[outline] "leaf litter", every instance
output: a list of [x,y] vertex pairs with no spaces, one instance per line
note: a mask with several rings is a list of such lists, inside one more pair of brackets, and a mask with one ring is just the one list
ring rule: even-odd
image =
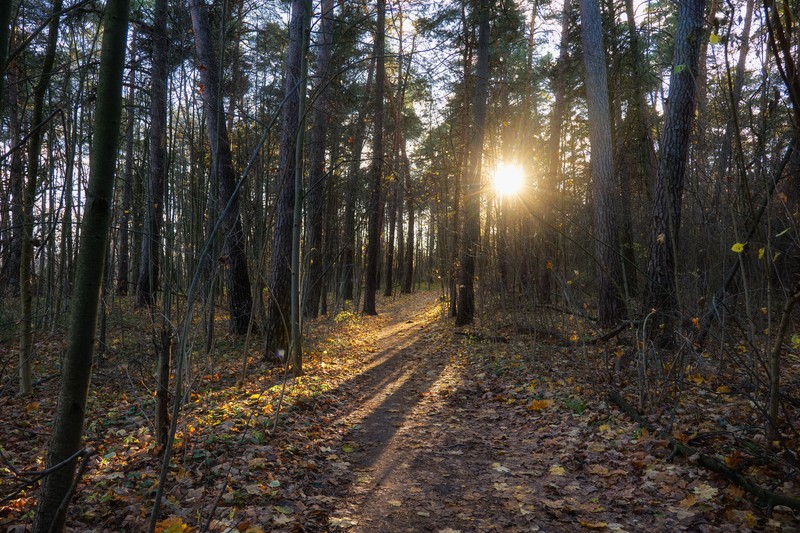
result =
[[[445,531],[687,531],[794,530],[798,525],[792,513],[778,508],[770,517],[745,492],[687,460],[673,458],[667,442],[642,429],[606,401],[590,364],[576,365],[575,349],[553,346],[532,357],[514,343],[481,342],[478,335],[456,335],[433,294],[425,293],[384,302],[380,317],[341,316],[311,322],[306,376],[290,381],[282,412],[277,412],[281,370],[259,364],[257,349],[250,378],[241,389],[234,386],[240,362],[235,338],[221,342],[222,358],[200,373],[181,421],[159,529],[168,533],[199,531],[216,506],[209,531]],[[161,459],[149,419],[153,408],[145,370],[116,359],[106,364],[127,365],[119,382],[100,369],[90,399],[86,442],[97,450],[78,489],[68,522],[73,531],[142,531],[146,525]],[[6,462],[21,470],[41,469],[58,380],[43,384],[37,401],[0,397],[3,463],[0,493],[7,494],[20,482]],[[26,488],[0,507],[0,524],[22,532],[30,524],[37,488]],[[689,379],[716,395],[699,394],[697,405],[736,408],[725,386],[698,374]],[[689,442],[707,428],[702,413],[685,411],[675,438]],[[768,476],[767,466],[754,465],[750,455],[725,454],[726,464],[747,464],[754,475]],[[49,341],[54,354],[60,347],[57,341]],[[277,413],[278,429],[271,431]]]

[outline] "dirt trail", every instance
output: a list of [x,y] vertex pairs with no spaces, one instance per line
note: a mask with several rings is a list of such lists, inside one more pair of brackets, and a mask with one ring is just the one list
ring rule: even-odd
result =
[[551,462],[558,463],[558,450],[553,450],[554,456],[531,458],[531,445],[548,435],[532,421],[520,418],[484,399],[492,393],[474,381],[459,360],[450,325],[441,319],[433,297],[418,298],[409,316],[395,316],[379,333],[374,356],[352,385],[343,411],[349,411],[339,422],[344,437],[332,444],[325,490],[334,513],[329,525],[359,531],[516,531],[583,529],[573,518],[556,522],[540,509],[538,518],[530,507],[534,498],[548,498],[542,477],[546,477]]
[[[683,509],[681,499],[694,490],[718,490],[706,484],[707,477],[689,465],[675,465],[658,458],[657,444],[634,436],[635,426],[621,424],[616,430],[598,421],[609,415],[604,405],[585,413],[573,413],[563,407],[568,393],[553,392],[550,408],[539,411],[505,400],[497,379],[463,355],[464,338],[454,335],[452,325],[441,319],[434,296],[421,296],[404,308],[405,316],[390,316],[374,345],[374,355],[340,400],[341,417],[334,423],[336,436],[323,449],[327,459],[317,500],[329,509],[328,528],[362,532],[545,531],[740,531],[740,525],[714,523],[714,517],[703,513],[702,505]],[[628,459],[632,453],[642,461],[638,468],[630,465]]]

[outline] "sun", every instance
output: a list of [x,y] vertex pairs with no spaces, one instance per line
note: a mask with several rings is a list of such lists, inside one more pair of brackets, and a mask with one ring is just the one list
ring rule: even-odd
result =
[[496,168],[494,174],[494,187],[497,193],[502,196],[508,196],[517,194],[521,191],[524,184],[524,179],[525,175],[522,167],[516,164],[506,163],[500,163]]

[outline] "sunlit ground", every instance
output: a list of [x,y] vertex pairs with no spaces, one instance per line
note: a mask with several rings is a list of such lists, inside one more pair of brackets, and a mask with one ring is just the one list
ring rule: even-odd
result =
[[500,163],[495,170],[493,179],[494,183],[494,187],[497,193],[502,196],[509,196],[519,194],[523,188],[525,175],[522,167],[516,164],[508,163]]

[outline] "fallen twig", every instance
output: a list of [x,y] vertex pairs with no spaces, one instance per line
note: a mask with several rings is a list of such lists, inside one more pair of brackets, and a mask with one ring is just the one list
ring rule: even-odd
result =
[[780,505],[788,507],[794,510],[800,510],[800,499],[778,494],[765,489],[739,472],[728,467],[722,462],[687,445],[677,441],[664,431],[658,429],[651,423],[643,418],[636,409],[632,406],[616,391],[610,391],[607,396],[609,400],[618,406],[621,410],[642,427],[664,439],[668,440],[673,451],[673,455],[678,454],[688,457],[695,457],[700,465],[722,476],[741,488],[757,497],[759,501],[766,505],[770,512],[775,506]]

